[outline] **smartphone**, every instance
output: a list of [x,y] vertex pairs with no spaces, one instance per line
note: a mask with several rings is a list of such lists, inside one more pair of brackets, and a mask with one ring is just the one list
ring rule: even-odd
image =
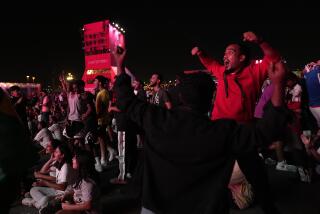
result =
[[117,47],[117,52],[118,54],[122,54],[124,50],[122,47],[118,46]]

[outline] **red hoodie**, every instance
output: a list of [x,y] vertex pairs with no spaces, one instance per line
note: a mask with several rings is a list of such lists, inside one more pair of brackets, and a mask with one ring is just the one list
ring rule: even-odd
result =
[[225,70],[225,66],[221,65],[215,60],[203,54],[199,55],[202,64],[210,71],[213,76],[215,76],[218,82],[217,91],[211,118],[212,120],[221,119],[233,119],[241,123],[251,122],[254,117],[254,111],[256,102],[259,97],[262,85],[268,74],[268,67],[271,62],[276,62],[280,60],[279,54],[271,48],[268,44],[264,42],[260,46],[264,53],[264,57],[262,61],[258,63],[254,60],[239,73],[224,74]]

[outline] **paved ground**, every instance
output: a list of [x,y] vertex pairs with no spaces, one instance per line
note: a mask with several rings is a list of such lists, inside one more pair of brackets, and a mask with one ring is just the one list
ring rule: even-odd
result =
[[[300,183],[296,174],[276,171],[273,167],[269,167],[269,172],[272,190],[274,193],[276,204],[282,214],[320,214],[320,181],[318,180],[310,184]],[[102,184],[101,188],[102,194],[101,202],[103,210],[103,213],[114,214],[138,214],[140,209],[140,203],[132,200],[119,193],[123,187],[109,184],[109,179],[115,176],[117,172],[117,166],[115,165],[101,173]],[[17,203],[11,208],[10,214],[34,214],[38,213],[36,209],[23,206],[18,200]],[[262,214],[263,212],[257,206],[243,211],[231,210],[230,214]]]

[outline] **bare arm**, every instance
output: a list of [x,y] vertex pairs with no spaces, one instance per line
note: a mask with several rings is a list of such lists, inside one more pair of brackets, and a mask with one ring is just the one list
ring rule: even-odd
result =
[[135,76],[127,67],[123,68],[125,69],[126,74],[130,76],[131,80],[131,84],[136,78]]
[[96,101],[96,113],[99,117],[102,113],[101,105],[102,107],[101,103],[102,103],[100,96],[97,96]]
[[84,202],[77,204],[62,203],[62,209],[65,210],[81,211],[90,210],[92,206],[92,205],[91,201],[87,201],[85,202]]
[[60,81],[63,93],[66,94],[68,93],[68,89],[67,84],[65,78],[63,74],[62,73],[59,77],[59,81]]
[[123,50],[120,54],[117,50],[117,52],[113,52],[113,56],[114,55],[117,67],[117,76],[120,76],[124,71],[125,73],[124,62],[123,64],[126,54],[126,50]]
[[271,99],[271,103],[272,101],[273,106],[278,107],[282,106],[284,102],[284,93],[285,77],[287,72],[285,67],[283,63],[281,62],[279,62],[275,64],[271,63],[269,69],[268,74],[269,72],[269,76],[274,86],[274,90]]
[[[221,67],[223,67],[219,62],[197,47],[194,47],[191,52],[192,55],[196,55],[198,56],[201,63],[206,67],[210,74],[216,76],[218,71],[219,71]],[[191,73],[195,73],[196,72],[191,72]],[[188,74],[187,72],[184,73]],[[188,73],[190,74],[190,72]]]
[[52,165],[54,161],[53,156],[52,154],[50,158],[44,165],[43,165],[39,172],[43,174],[45,174],[49,173],[50,169],[50,168]]
[[56,178],[51,176],[47,175],[37,172],[34,173],[35,178],[40,179],[47,180],[45,181],[55,182],[56,180]]
[[67,183],[65,182],[61,184],[57,184],[57,183],[45,180],[41,180],[36,182],[36,186],[45,186],[56,189],[57,190],[65,191],[64,190],[66,189],[67,185]]
[[115,106],[109,106],[108,111],[109,112],[121,112],[121,110]]

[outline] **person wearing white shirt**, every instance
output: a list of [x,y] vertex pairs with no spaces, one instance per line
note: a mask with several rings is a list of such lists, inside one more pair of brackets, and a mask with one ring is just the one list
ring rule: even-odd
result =
[[50,131],[49,131],[45,122],[43,121],[42,121],[38,123],[38,128],[39,132],[36,135],[34,139],[34,141],[35,141],[40,144],[43,148],[46,148],[47,144],[51,141],[52,137],[52,135]]
[[64,140],[63,139],[61,128],[57,122],[57,120],[55,116],[50,115],[49,118],[49,123],[51,126],[47,129],[52,133],[53,139],[55,139],[60,141]]

